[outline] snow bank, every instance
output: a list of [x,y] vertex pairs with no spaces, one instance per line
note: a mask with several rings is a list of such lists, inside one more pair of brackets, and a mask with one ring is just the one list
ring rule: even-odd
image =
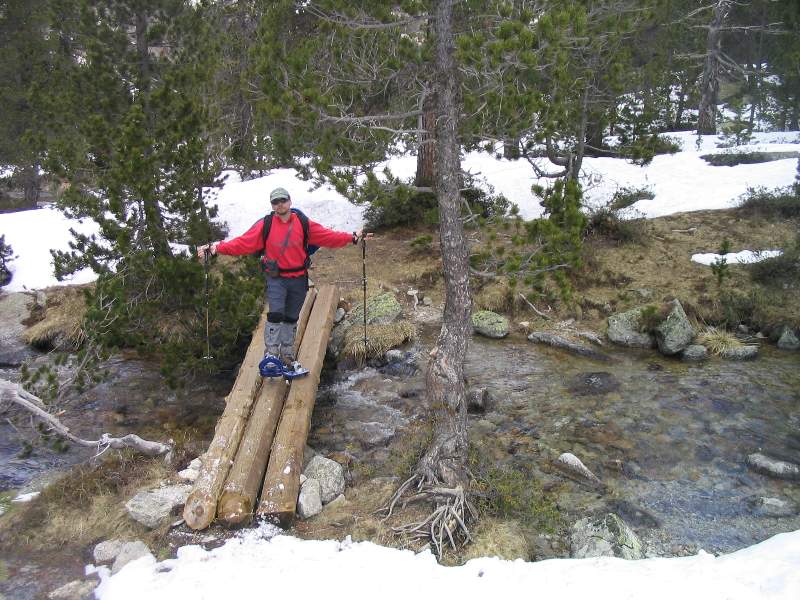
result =
[[150,556],[126,565],[119,573],[109,578],[107,569],[101,569],[102,582],[95,594],[102,600],[125,600],[190,598],[194,600],[239,597],[345,597],[350,600],[382,598],[407,598],[421,592],[422,597],[484,598],[489,597],[523,598],[532,597],[584,600],[665,599],[686,598],[738,600],[797,600],[800,596],[800,532],[781,534],[744,550],[718,557],[701,552],[697,556],[678,558],[656,558],[634,561],[611,558],[549,560],[535,563],[487,558],[475,559],[460,567],[442,567],[429,552],[420,553],[386,548],[369,542],[305,541],[286,535],[265,534],[263,528],[208,551],[196,545],[180,547],[176,559],[157,562]]
[[736,253],[728,253],[723,255],[712,253],[701,253],[692,255],[691,261],[705,265],[712,265],[718,260],[724,258],[727,264],[749,264],[759,262],[769,258],[773,258],[781,255],[783,251],[777,250],[767,250],[759,251],[743,250]]

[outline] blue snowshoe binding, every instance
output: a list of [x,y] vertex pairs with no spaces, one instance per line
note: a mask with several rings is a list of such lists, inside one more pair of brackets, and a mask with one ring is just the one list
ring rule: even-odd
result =
[[262,360],[259,364],[259,371],[262,377],[274,378],[283,376],[284,366],[281,360],[276,356],[268,354]]
[[283,377],[288,381],[308,374],[309,370],[302,367],[299,362],[295,361],[289,365],[284,364],[279,358],[273,355],[266,355],[259,364],[259,371],[262,377],[274,378],[277,377]]

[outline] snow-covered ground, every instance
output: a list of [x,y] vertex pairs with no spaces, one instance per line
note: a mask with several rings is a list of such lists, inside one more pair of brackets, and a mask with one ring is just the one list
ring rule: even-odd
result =
[[[790,185],[794,181],[797,159],[790,159],[732,167],[714,167],[699,158],[705,153],[731,151],[717,148],[718,136],[702,136],[698,150],[696,136],[687,131],[667,134],[682,145],[683,151],[670,155],[657,156],[647,167],[640,167],[623,160],[608,158],[587,158],[584,162],[586,204],[590,207],[604,206],[619,188],[647,188],[656,196],[651,200],[641,200],[626,210],[628,215],[652,218],[678,212],[728,208],[735,205],[738,197],[750,187],[771,188]],[[212,201],[219,206],[219,220],[226,222],[231,236],[242,233],[269,210],[268,195],[272,188],[283,186],[292,194],[293,204],[324,225],[344,231],[353,231],[363,224],[362,208],[352,205],[329,185],[313,190],[290,169],[278,169],[261,178],[242,181],[236,173],[228,172],[226,182]],[[16,257],[10,264],[14,279],[5,289],[12,292],[58,285],[53,273],[50,249],[68,250],[69,227],[88,234],[97,230],[92,223],[69,220],[53,209],[42,209],[0,215],[0,232],[12,247]],[[523,217],[529,219],[541,216],[542,209],[530,186],[536,182],[531,166],[524,160],[511,161],[481,152],[471,152],[464,157],[463,166],[518,206]],[[755,133],[755,143],[732,150],[761,151],[788,151],[800,149],[800,134],[796,132]],[[414,176],[416,165],[413,155],[393,159],[386,164],[395,175],[405,178]],[[94,276],[90,271],[75,274],[67,283],[78,284],[93,280]]]
[[[631,561],[616,559],[551,560],[538,563],[512,562],[489,558],[474,560],[461,567],[440,567],[428,552],[419,555],[366,543],[304,541],[263,528],[248,531],[209,552],[196,545],[180,548],[177,559],[158,562],[148,557],[129,564],[113,577],[101,567],[103,581],[96,595],[105,600],[155,598],[218,598],[242,596],[316,595],[355,598],[451,595],[466,598],[506,595],[511,598],[538,597],[566,599],[638,598],[763,599],[800,600],[800,531],[783,534],[729,555],[716,557],[703,553],[693,557]],[[648,187],[656,197],[636,203],[630,210],[651,217],[686,211],[732,207],[749,186],[772,188],[793,183],[797,159],[731,167],[710,167],[699,155],[719,151],[716,136],[703,137],[698,150],[695,136],[687,132],[672,135],[685,149],[677,154],[659,156],[643,168],[613,158],[585,159],[584,170],[591,178],[584,194],[590,207],[604,205],[619,187]],[[363,223],[362,212],[329,187],[313,191],[290,170],[278,170],[262,178],[246,181],[231,173],[216,198],[221,220],[228,224],[231,236],[241,233],[268,211],[268,192],[277,185],[289,189],[295,205],[326,226],[351,232]],[[68,250],[69,227],[91,234],[94,225],[68,220],[52,208],[0,215],[0,231],[17,255],[10,264],[14,277],[7,291],[41,288],[56,284],[49,249]],[[524,218],[536,218],[543,211],[529,188],[536,182],[526,161],[510,161],[477,152],[466,155],[463,165],[518,205]],[[779,151],[800,149],[800,135],[794,133],[756,134],[757,143],[746,150]],[[414,157],[400,157],[387,164],[395,174],[404,177],[414,175]],[[77,273],[68,283],[90,282],[92,273]]]
[[701,551],[697,556],[678,558],[653,558],[635,561],[612,558],[550,560],[534,563],[487,558],[474,559],[460,567],[444,567],[427,551],[419,554],[379,546],[369,542],[331,541],[305,541],[286,535],[276,535],[272,527],[262,525],[210,551],[196,545],[180,547],[176,559],[157,562],[152,557],[140,558],[109,578],[107,567],[100,568],[102,582],[95,594],[102,600],[156,600],[282,597],[367,599],[434,598],[550,598],[562,600],[660,600],[720,599],[731,600],[797,600],[800,596],[800,532],[780,534],[756,545],[719,558]]

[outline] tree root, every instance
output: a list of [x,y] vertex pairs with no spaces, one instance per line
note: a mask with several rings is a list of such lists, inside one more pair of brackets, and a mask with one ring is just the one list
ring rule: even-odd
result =
[[0,378],[0,399],[8,400],[26,410],[49,425],[52,430],[61,436],[78,445],[97,448],[98,455],[110,448],[117,449],[130,448],[147,456],[153,456],[168,455],[172,450],[172,445],[163,443],[145,440],[134,434],[130,434],[120,437],[114,437],[106,433],[102,434],[98,440],[86,440],[73,435],[67,427],[45,409],[45,404],[41,399],[25,390],[19,384]]
[[[467,523],[477,519],[477,512],[468,499],[463,487],[459,486],[452,488],[443,487],[419,474],[415,474],[403,483],[384,507],[377,512],[384,514],[383,521],[391,517],[399,502],[402,509],[412,502],[431,501],[435,503],[435,509],[422,520],[392,528],[393,532],[414,539],[428,539],[436,556],[441,557],[446,543],[454,550],[472,540]],[[404,498],[404,493],[415,487],[414,493]]]

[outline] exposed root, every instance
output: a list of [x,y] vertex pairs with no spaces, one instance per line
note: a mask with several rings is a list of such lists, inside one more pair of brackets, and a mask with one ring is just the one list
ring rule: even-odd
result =
[[[454,550],[472,540],[467,523],[477,519],[477,512],[468,499],[463,487],[447,488],[438,485],[419,474],[415,474],[404,482],[398,489],[387,504],[379,512],[384,513],[384,520],[390,518],[398,504],[403,508],[413,502],[432,501],[436,507],[423,520],[391,528],[395,533],[413,539],[425,539],[430,542],[436,555],[441,557],[445,545],[449,543],[450,547]],[[414,487],[414,493],[404,498],[404,494]]]

